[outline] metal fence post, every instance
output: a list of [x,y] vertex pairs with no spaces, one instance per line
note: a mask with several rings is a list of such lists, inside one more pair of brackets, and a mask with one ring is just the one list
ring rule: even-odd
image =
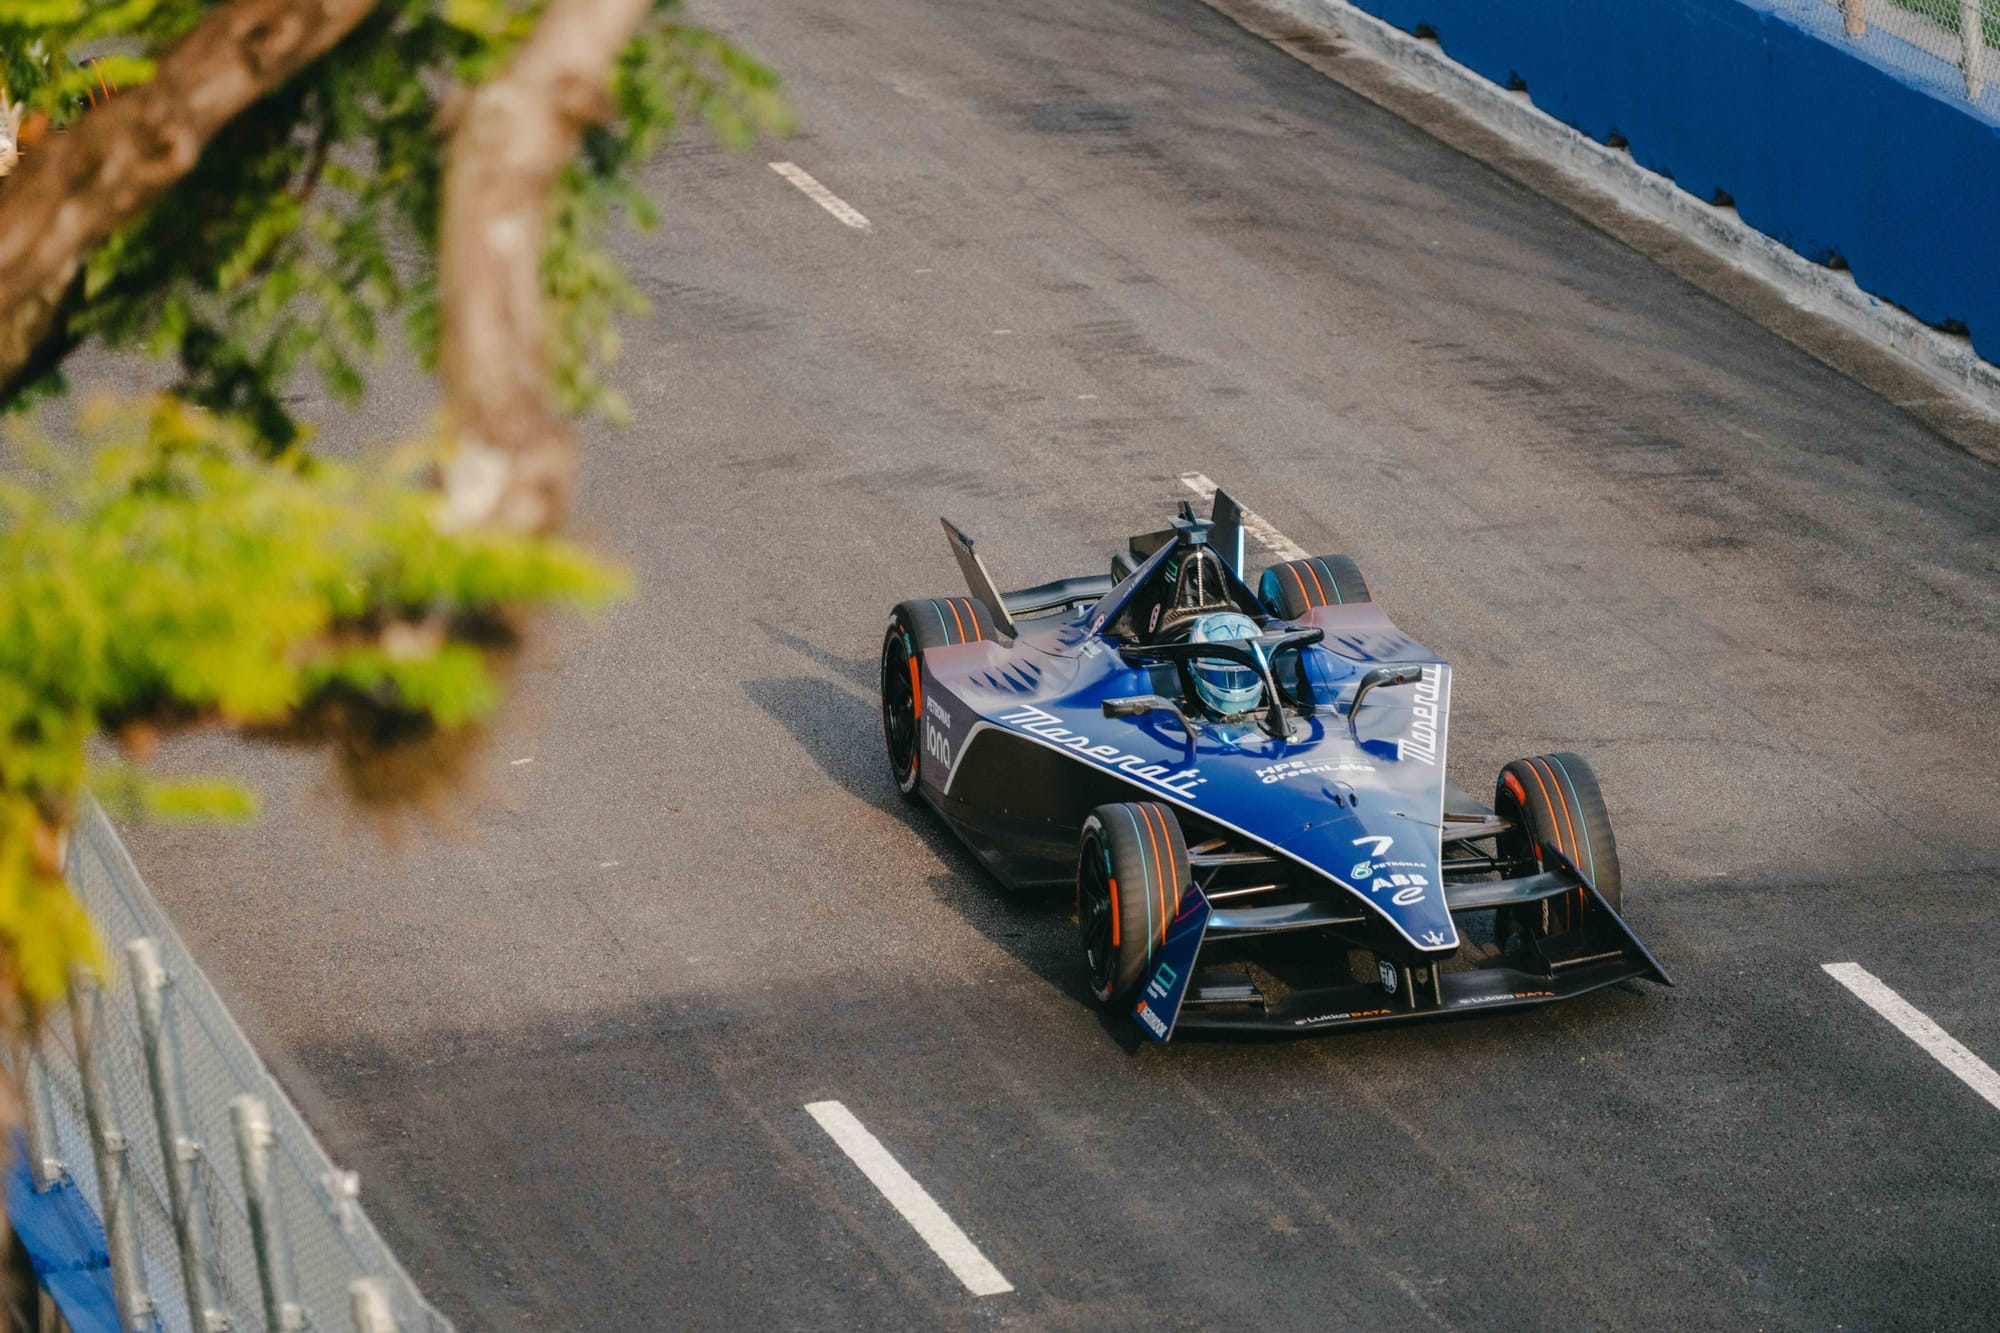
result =
[[1865,12],[1866,0],[1842,0],[1842,7],[1845,20],[1845,31],[1847,36],[1855,38],[1865,36],[1867,30]]
[[34,1187],[38,1191],[44,1191],[55,1185],[66,1167],[57,1154],[54,1138],[54,1115],[45,1060],[38,1049],[30,1046],[23,1064],[25,1138]]
[[1984,87],[1983,70],[1984,43],[1983,30],[1983,7],[1979,0],[1959,0],[1958,5],[1962,51],[1961,65],[1968,99],[1977,100],[1981,95]]
[[213,1298],[209,1274],[209,1235],[195,1181],[195,1169],[204,1149],[186,1131],[179,1063],[172,1040],[165,1028],[165,991],[169,980],[161,965],[155,940],[140,938],[125,946],[138,1008],[162,1157],[169,1177],[173,1218],[188,1310],[198,1330],[225,1330],[229,1322]]
[[270,1172],[269,1149],[276,1141],[268,1109],[260,1097],[245,1093],[231,1100],[230,1112],[241,1168],[248,1223],[259,1272],[266,1326],[272,1333],[289,1332],[306,1328],[303,1309],[292,1298],[290,1267],[281,1213],[276,1203]]
[[352,1315],[356,1333],[401,1333],[389,1297],[388,1284],[379,1278],[362,1278],[349,1285]]
[[127,1154],[128,1149],[97,1042],[102,1016],[103,994],[90,973],[79,967],[73,976],[69,1004],[78,1063],[115,1295],[125,1330],[152,1330],[154,1303],[144,1286],[137,1255],[132,1185]]

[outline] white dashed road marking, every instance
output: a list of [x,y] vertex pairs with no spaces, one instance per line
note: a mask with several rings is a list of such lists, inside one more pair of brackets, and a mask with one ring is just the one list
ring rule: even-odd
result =
[[2000,1074],[1872,974],[1853,962],[1823,964],[1823,969],[1942,1064],[1992,1105],[2000,1109]]
[[[1242,509],[1243,530],[1283,561],[1299,560],[1309,558],[1307,551],[1293,542],[1266,520],[1249,510]],[[1182,483],[1204,500],[1212,500],[1218,488],[1212,480],[1200,473],[1188,473],[1181,476]]]
[[823,185],[811,175],[791,162],[773,162],[770,167],[831,214],[849,227],[864,231],[873,229],[870,220]]
[[806,1105],[805,1109],[942,1260],[975,1297],[1012,1292],[1013,1287],[929,1195],[840,1101],[823,1101]]

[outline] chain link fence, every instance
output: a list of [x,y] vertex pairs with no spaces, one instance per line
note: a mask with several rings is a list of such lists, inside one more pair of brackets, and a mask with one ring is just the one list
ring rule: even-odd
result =
[[31,1167],[38,1189],[67,1175],[104,1225],[121,1319],[126,1329],[187,1333],[258,1329],[372,1333],[452,1333],[452,1324],[425,1301],[358,1204],[356,1177],[336,1168],[230,1016],[146,887],[108,820],[93,804],[71,837],[66,870],[114,964],[103,986],[80,977],[67,1012],[55,1014],[24,1072]]
[[1859,40],[1875,30],[1895,38],[1908,47],[1905,61],[1916,74],[1941,92],[1978,102],[2000,66],[2000,0],[1790,0],[1794,3],[1839,9],[1847,36]]

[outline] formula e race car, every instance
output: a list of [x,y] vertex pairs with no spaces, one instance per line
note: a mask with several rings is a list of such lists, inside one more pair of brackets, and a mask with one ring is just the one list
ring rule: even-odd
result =
[[1589,765],[1569,752],[1518,759],[1501,769],[1489,807],[1445,777],[1451,669],[1381,613],[1353,561],[1339,555],[1282,562],[1247,582],[1243,511],[1220,490],[1206,521],[1185,501],[1169,529],[1132,538],[1109,571],[1002,594],[969,539],[947,520],[944,531],[972,595],[903,602],[891,615],[881,652],[882,712],[890,769],[904,796],[930,804],[1008,887],[1074,887],[1082,952],[1094,994],[1164,1042],[1178,1029],[1321,1030],[1542,1004],[1638,977],[1673,984],[1622,918],[1619,862],[1604,802]]

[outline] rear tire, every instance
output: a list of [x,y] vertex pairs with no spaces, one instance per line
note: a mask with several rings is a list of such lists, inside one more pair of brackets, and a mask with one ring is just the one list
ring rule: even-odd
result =
[[[1613,910],[1622,912],[1622,881],[1615,839],[1597,779],[1587,761],[1573,753],[1562,752],[1513,761],[1504,767],[1496,784],[1495,809],[1514,826],[1497,840],[1500,857],[1517,865],[1543,867],[1553,864],[1545,849],[1561,852],[1590,880]],[[1561,933],[1581,925],[1589,909],[1588,895],[1581,890],[1556,898],[1517,912],[1513,920],[1545,934]]]
[[1308,610],[1322,606],[1364,603],[1372,600],[1364,578],[1354,561],[1345,556],[1331,555],[1286,562],[1264,570],[1259,583],[1259,598],[1281,619],[1298,620]]
[[881,655],[881,700],[884,736],[892,778],[906,801],[916,799],[920,765],[921,691],[919,657],[915,636],[902,607],[897,607],[886,630]]
[[917,798],[921,763],[922,717],[921,655],[926,649],[996,638],[992,622],[983,604],[972,597],[909,600],[896,606],[885,634],[881,655],[881,695],[884,735],[892,777],[906,800]]
[[1084,823],[1078,866],[1078,923],[1093,993],[1101,1003],[1114,1004],[1132,994],[1153,970],[1154,960],[1180,907],[1181,899],[1191,879],[1186,845],[1173,810],[1153,801],[1099,806]]

